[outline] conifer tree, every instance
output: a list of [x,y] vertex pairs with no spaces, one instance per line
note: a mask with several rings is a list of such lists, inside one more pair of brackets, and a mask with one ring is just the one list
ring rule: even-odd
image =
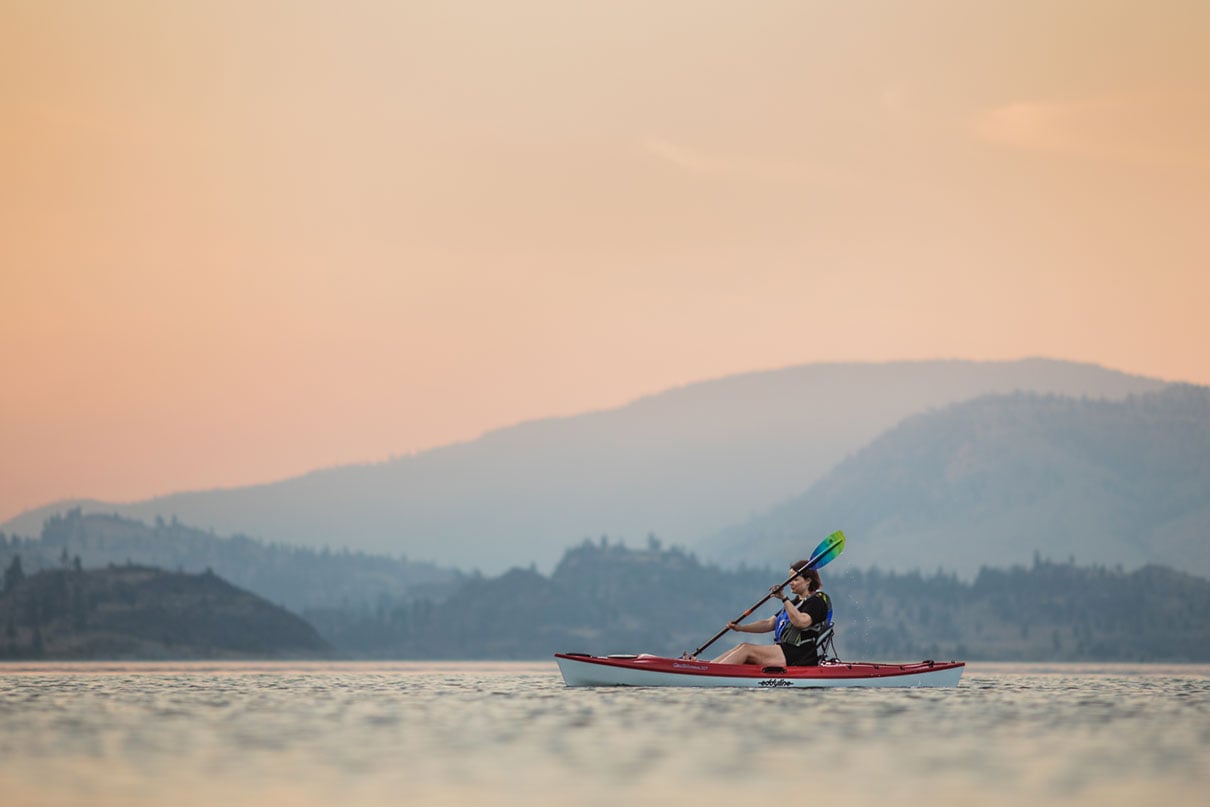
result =
[[4,575],[4,591],[11,591],[25,579],[25,574],[21,564],[20,555],[15,555]]

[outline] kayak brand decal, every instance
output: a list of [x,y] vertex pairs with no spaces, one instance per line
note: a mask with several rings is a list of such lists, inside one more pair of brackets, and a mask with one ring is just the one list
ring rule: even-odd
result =
[[709,669],[708,665],[698,665],[674,662],[672,665],[674,669],[684,669],[698,671],[705,671]]
[[778,687],[791,687],[795,685],[792,682],[786,679],[765,679],[758,682],[758,686],[763,687],[777,688]]

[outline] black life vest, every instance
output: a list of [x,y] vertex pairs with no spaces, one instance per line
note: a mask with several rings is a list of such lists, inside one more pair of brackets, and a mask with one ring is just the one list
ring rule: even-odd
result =
[[[823,622],[814,623],[806,629],[799,629],[791,623],[789,617],[784,608],[779,612],[775,626],[775,643],[796,646],[801,646],[809,643],[817,645],[821,634],[831,625],[833,612],[832,605],[830,598],[823,590],[818,590],[810,596],[821,598],[827,609],[827,615]],[[794,607],[799,607],[805,600],[795,604]]]

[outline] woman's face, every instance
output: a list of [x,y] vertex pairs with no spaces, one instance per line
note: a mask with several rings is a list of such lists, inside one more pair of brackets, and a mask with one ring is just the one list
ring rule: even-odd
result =
[[[809,590],[809,585],[807,580],[804,576],[800,575],[791,580],[790,587],[793,592],[798,595],[805,595]],[[795,570],[791,568],[789,573],[796,574]]]

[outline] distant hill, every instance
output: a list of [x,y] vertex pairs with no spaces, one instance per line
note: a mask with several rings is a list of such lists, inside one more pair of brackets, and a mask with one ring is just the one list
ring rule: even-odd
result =
[[[897,661],[933,659],[1052,661],[1210,661],[1210,581],[1154,565],[1132,572],[1035,559],[1030,568],[984,569],[969,583],[948,574],[891,573],[853,569],[843,556],[823,571],[824,585],[835,603],[836,651],[843,659]],[[468,586],[433,601],[416,600],[373,610],[325,609],[304,614],[336,648],[353,656],[412,659],[481,658],[541,659],[556,651],[607,653],[646,652],[674,656],[697,647],[785,578],[782,569],[725,569],[653,542],[641,550],[613,544],[586,542],[567,551],[551,576],[516,568],[496,577],[467,580]],[[739,641],[769,642],[770,635],[729,634],[703,654],[711,658]],[[484,612],[507,615],[485,630]],[[759,609],[753,621],[776,612],[772,603]]]
[[99,659],[326,658],[332,651],[309,624],[294,615],[228,583],[213,574],[184,574],[137,566],[118,566],[88,571],[70,567],[22,577],[10,563],[0,598],[0,658]]
[[778,563],[796,558],[819,537],[841,527],[851,539],[845,562],[852,566],[902,570],[943,568],[971,576],[982,566],[1006,566],[1027,561],[1033,553],[1136,568],[1151,562],[1210,576],[1210,392],[1208,388],[1175,385],[1164,390],[1117,401],[1019,395],[986,397],[910,418],[837,467],[804,494],[716,537],[702,552],[713,558]]
[[172,495],[128,505],[91,502],[61,503],[30,512],[0,527],[11,534],[37,535],[45,518],[78,504],[86,512],[115,513],[149,522],[172,518],[223,534],[241,533],[269,541],[316,547],[345,547],[490,572],[533,562],[550,569],[567,543],[602,534],[635,539],[651,532],[687,546],[804,490],[840,461],[909,415],[986,394],[1025,391],[1113,399],[1162,387],[1161,382],[1076,363],[1033,359],[1011,362],[924,361],[881,364],[819,364],[734,376],[677,388],[610,411],[532,422],[486,434],[482,438],[379,464],[332,468],[274,484]]
[[0,533],[0,568],[7,568],[13,557],[19,556],[27,572],[60,568],[71,558],[79,558],[86,569],[132,562],[136,564],[195,573],[209,569],[230,582],[295,612],[308,607],[373,604],[385,598],[396,600],[424,594],[427,588],[445,586],[460,578],[460,572],[404,559],[342,550],[336,552],[265,543],[242,535],[220,537],[173,521],[158,520],[151,526],[115,515],[84,514],[77,508],[49,518],[36,539],[9,539]]

